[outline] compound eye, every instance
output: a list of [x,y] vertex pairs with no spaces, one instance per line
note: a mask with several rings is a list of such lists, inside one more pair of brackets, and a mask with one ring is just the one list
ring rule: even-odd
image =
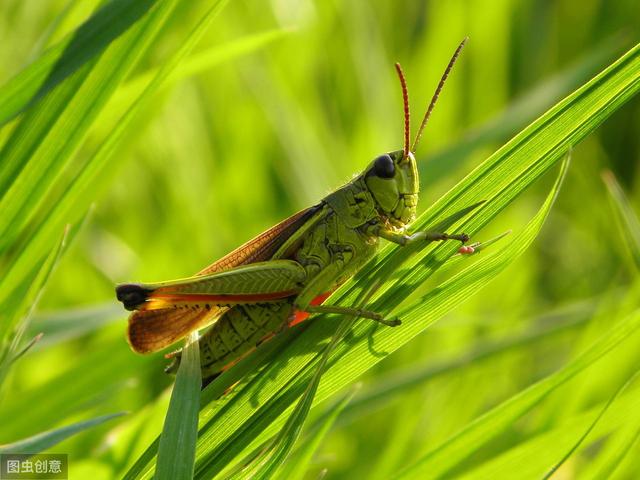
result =
[[377,177],[385,179],[389,179],[394,177],[395,171],[395,165],[392,159],[387,153],[376,158],[374,162],[373,168],[373,172]]

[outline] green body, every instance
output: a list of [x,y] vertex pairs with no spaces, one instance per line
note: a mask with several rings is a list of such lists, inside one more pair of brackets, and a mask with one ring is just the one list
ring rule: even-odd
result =
[[[403,151],[387,154],[394,161],[395,173],[392,178],[381,178],[375,174],[375,161],[360,176],[324,198],[313,216],[293,235],[286,240],[272,257],[274,261],[285,259],[292,260],[304,269],[304,277],[298,277],[297,266],[287,265],[281,271],[298,280],[299,292],[287,298],[262,303],[228,304],[229,308],[200,339],[201,359],[204,379],[209,379],[252,349],[263,339],[287,325],[296,310],[309,311],[322,311],[309,305],[314,298],[333,289],[357,272],[376,253],[381,232],[402,237],[394,231],[404,228],[415,216],[418,194],[418,186],[416,166],[412,155],[403,161]],[[243,287],[264,291],[272,291],[267,279],[257,280],[249,287],[246,282]],[[238,290],[238,282],[222,288],[226,292]],[[191,281],[189,288],[190,293],[198,290]],[[179,362],[175,362],[168,370],[174,371]],[[208,284],[203,290],[211,291]]]

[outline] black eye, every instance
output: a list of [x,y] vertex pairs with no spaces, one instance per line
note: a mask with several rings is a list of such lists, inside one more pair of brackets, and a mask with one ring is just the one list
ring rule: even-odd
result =
[[393,177],[395,172],[395,165],[392,159],[387,153],[376,158],[374,162],[373,169],[373,173],[380,178],[389,179]]

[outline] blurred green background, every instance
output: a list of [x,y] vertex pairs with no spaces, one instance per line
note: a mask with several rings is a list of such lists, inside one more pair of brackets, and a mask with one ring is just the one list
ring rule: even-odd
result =
[[[194,53],[217,52],[158,95],[140,118],[121,149],[114,177],[96,196],[92,215],[57,268],[40,302],[30,333],[46,332],[42,342],[13,370],[0,405],[0,444],[91,416],[125,410],[131,415],[76,436],[51,451],[70,453],[71,478],[113,478],[121,475],[161,429],[172,378],[163,374],[163,355],[139,356],[130,351],[124,337],[126,315],[114,301],[113,284],[125,281],[153,281],[190,275],[293,212],[311,204],[346,181],[376,155],[402,146],[401,95],[392,64],[399,60],[407,76],[414,120],[420,117],[454,48],[465,35],[471,37],[442,95],[420,146],[422,210],[526,124],[603,68],[639,38],[640,9],[636,0],[535,1],[531,0],[376,1],[230,1]],[[635,98],[574,150],[571,170],[545,229],[533,248],[486,289],[367,374],[364,387],[378,385],[400,368],[412,371],[461,358],[481,345],[529,334],[540,337],[403,390],[389,401],[356,409],[340,419],[319,450],[308,478],[327,470],[325,478],[386,478],[483,412],[563,365],[580,346],[593,340],[629,301],[625,293],[635,284],[638,271],[618,229],[601,172],[611,170],[639,212],[640,101]],[[563,421],[606,401],[640,358],[637,341],[568,384],[468,463],[477,466],[535,436],[561,427]],[[7,81],[42,50],[90,16],[98,1],[3,0],[0,4],[0,81]],[[185,3],[178,20],[162,35],[132,79],[157,65],[192,27],[199,12]],[[541,204],[549,183],[537,186],[508,209],[479,240],[522,226]],[[114,124],[131,87],[130,81],[111,101],[76,156],[82,163]],[[562,478],[579,478],[597,458],[598,443],[563,466]],[[618,472],[621,479],[640,475],[637,445]],[[260,34],[260,43],[230,55],[224,47]]]

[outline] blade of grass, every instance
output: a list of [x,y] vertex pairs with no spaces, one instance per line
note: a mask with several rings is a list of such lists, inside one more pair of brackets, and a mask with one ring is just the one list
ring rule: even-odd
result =
[[0,88],[0,128],[20,113],[43,97],[88,62],[95,58],[107,49],[112,42],[143,18],[160,1],[156,0],[141,0],[134,2],[126,0],[113,0],[108,2],[73,33],[59,43],[45,51],[41,56]]
[[100,58],[88,63],[45,97],[23,117],[5,144],[0,154],[4,160],[4,176],[0,176],[0,210],[4,211],[0,219],[0,252],[7,251],[18,239],[27,235],[28,227],[36,215],[40,214],[56,198],[52,196],[56,186],[61,187],[61,176],[74,154],[82,143],[94,121],[121,82],[152,45],[175,6],[176,0],[167,0],[154,10],[142,21],[107,49]]
[[198,333],[194,332],[189,337],[183,352],[182,360],[178,369],[176,379],[159,444],[156,478],[174,480],[191,479],[193,475],[195,455],[195,444],[197,436],[197,428],[201,383],[202,385],[199,350]]
[[309,469],[314,453],[317,451],[326,435],[330,431],[336,420],[342,413],[344,409],[352,399],[360,385],[356,384],[355,388],[353,388],[329,409],[326,415],[309,436],[302,444],[287,460],[278,474],[278,478],[285,478],[291,480],[302,480]]
[[[553,323],[550,327],[539,328],[499,340],[486,342],[477,346],[465,353],[456,354],[454,358],[439,360],[429,360],[426,364],[393,371],[376,380],[376,384],[362,390],[345,408],[339,420],[341,426],[377,409],[382,408],[406,393],[442,376],[457,373],[463,369],[475,366],[480,363],[526,346],[538,343],[571,330],[582,327],[589,320],[589,316],[595,309],[595,305],[581,305],[562,313],[550,314]],[[538,325],[544,322],[540,319],[529,323]],[[324,422],[324,416],[320,416],[316,422]],[[328,408],[329,414],[333,410]]]
[[[192,55],[184,60],[182,64],[178,66],[171,76],[164,84],[162,89],[170,88],[180,81],[199,74],[211,69],[220,64],[256,51],[281,38],[288,34],[289,30],[270,30],[242,38],[219,46],[215,46]],[[152,69],[135,77],[121,87],[115,94],[110,106],[101,119],[101,123],[106,130],[117,123],[116,116],[141,92],[157,72],[157,69]]]
[[606,170],[602,175],[603,180],[608,190],[617,224],[633,261],[637,269],[640,270],[640,221],[631,206],[625,194],[612,172]]
[[[106,168],[113,156],[116,149],[136,115],[140,111],[178,64],[189,52],[198,41],[206,30],[209,24],[225,4],[227,0],[218,0],[208,11],[200,22],[190,34],[178,51],[174,53],[161,69],[153,80],[124,116],[90,161],[85,163],[57,203],[50,206],[44,220],[32,234],[24,245],[20,256],[10,265],[4,278],[0,281],[0,285],[10,290],[12,286],[18,283],[18,279],[26,274],[57,226],[65,221],[77,211],[81,206],[89,204],[95,195],[96,185],[99,178],[103,182],[106,175]],[[0,293],[0,304],[5,300],[6,290]]]
[[546,480],[552,477],[558,470],[578,449],[583,443],[615,401],[623,391],[627,389],[629,385],[633,383],[640,373],[640,371],[637,371],[619,387],[609,399],[590,425],[586,430],[564,456],[544,475],[543,479]]
[[[478,465],[471,458],[469,468],[463,465],[452,475],[461,480],[491,479],[509,477],[517,470],[519,480],[539,480],[549,470],[549,465],[554,463],[563,452],[569,450],[577,438],[586,431],[608,402],[600,402],[593,407],[563,419],[551,428],[542,427],[541,431],[534,432],[530,435],[523,434],[521,441],[505,450],[496,445],[485,454],[489,458]],[[638,406],[640,399],[638,388],[634,388],[618,397],[615,402],[616,408],[609,408],[608,412],[595,426],[590,435],[590,445],[607,442],[607,438],[628,423],[637,424],[639,419]],[[587,449],[575,463],[576,467],[575,472],[577,478],[583,479],[581,464],[593,456]]]
[[344,337],[353,325],[355,318],[347,318],[342,321],[340,326],[332,338],[331,342],[326,346],[319,361],[314,374],[310,382],[295,408],[282,429],[262,454],[253,462],[248,471],[242,471],[238,478],[246,478],[247,474],[250,478],[263,479],[271,478],[284,463],[295,443],[299,437],[315,396],[317,389],[331,353],[335,347]]
[[0,347],[0,396],[3,389],[5,379],[14,360],[20,356],[17,353],[22,336],[28,324],[29,318],[33,312],[39,300],[51,274],[54,270],[61,256],[65,250],[70,229],[67,226],[61,239],[58,244],[51,252],[41,267],[25,295],[15,302],[14,307],[9,312],[5,312],[8,322],[8,327],[13,335],[8,346],[5,342],[9,342],[8,336],[3,338],[3,343]]
[[[58,263],[70,246],[80,230],[84,228],[92,214],[92,208],[85,213],[83,218],[74,225],[66,225],[56,248],[52,250],[39,268],[34,271],[33,278],[26,278],[24,282],[28,285],[23,295],[15,296],[4,305],[5,311],[0,314],[0,319],[8,321],[8,330],[15,332],[8,349],[0,348],[0,355],[10,355],[16,350],[23,335],[31,323],[31,317],[48,282]],[[0,360],[0,390],[6,371],[4,363]],[[37,331],[33,336],[40,335]]]
[[640,327],[640,311],[637,311],[615,325],[602,338],[560,370],[510,398],[471,423],[461,431],[445,441],[398,474],[396,478],[440,478],[456,465],[467,457],[534,407],[555,390],[589,367],[620,344],[636,333]]
[[[192,55],[184,61],[182,65],[177,68],[166,82],[170,84],[203,72],[219,64],[253,52],[290,33],[289,30],[274,29],[250,35],[221,46],[215,46]],[[157,69],[153,69],[135,77],[121,88],[116,96],[128,97],[134,92],[141,90],[152,78],[157,73]]]
[[17,453],[23,453],[36,454],[52,447],[66,439],[81,432],[104,423],[112,419],[125,415],[125,412],[122,412],[98,417],[56,429],[40,433],[30,437],[10,444],[0,445],[0,454]]
[[640,427],[637,421],[621,430],[615,439],[611,449],[599,455],[593,462],[598,462],[597,466],[593,471],[589,471],[582,474],[582,478],[590,480],[607,480],[613,478],[616,471],[622,465],[624,460],[634,451],[640,437]]

